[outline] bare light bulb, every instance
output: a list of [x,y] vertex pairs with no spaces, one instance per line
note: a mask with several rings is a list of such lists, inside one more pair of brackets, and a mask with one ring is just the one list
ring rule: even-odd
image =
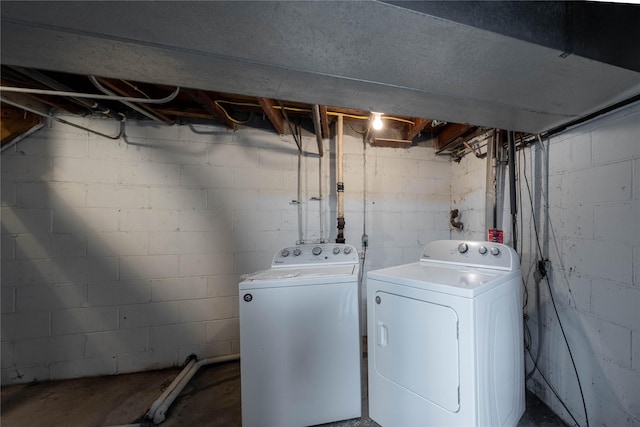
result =
[[383,128],[383,123],[381,117],[381,113],[373,113],[374,115],[374,119],[372,123],[372,126],[374,130],[379,130]]

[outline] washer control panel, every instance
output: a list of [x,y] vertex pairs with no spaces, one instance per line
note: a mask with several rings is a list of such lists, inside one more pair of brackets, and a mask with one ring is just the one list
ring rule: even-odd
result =
[[421,261],[446,263],[453,264],[463,264],[471,266],[509,270],[520,268],[517,253],[507,245],[491,242],[442,240],[432,242],[425,246],[421,257]]
[[359,255],[355,247],[345,244],[338,244],[323,243],[319,244],[310,244],[298,245],[284,248],[277,252],[272,263],[272,267],[281,266],[311,265],[318,264],[348,264],[359,263]]

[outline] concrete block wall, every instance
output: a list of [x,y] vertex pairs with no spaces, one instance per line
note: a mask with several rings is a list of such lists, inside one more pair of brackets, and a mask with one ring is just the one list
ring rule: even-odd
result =
[[[544,140],[544,149],[538,143],[518,152],[519,171],[518,186],[521,196],[519,223],[523,230],[519,247],[528,296],[526,310],[531,338],[531,355],[525,357],[527,369],[531,371],[538,346],[538,321],[542,328],[542,346],[538,365],[543,374],[563,400],[580,425],[586,425],[582,402],[571,360],[562,335],[546,280],[537,285],[533,275],[538,259],[548,259],[549,282],[557,309],[570,346],[582,385],[590,426],[640,426],[640,343],[640,190],[640,105],[635,104]],[[537,371],[526,385],[572,426],[574,422]],[[484,176],[485,162],[468,157],[471,171],[452,165],[452,201],[462,196],[457,183],[469,175]],[[503,230],[511,229],[507,186]],[[540,291],[540,312],[536,307],[535,298]],[[541,256],[536,241],[536,227],[540,238]],[[527,180],[530,188],[534,215],[529,201]],[[473,208],[485,209],[482,204]]]
[[[269,267],[274,251],[298,241],[297,188],[298,151],[291,137],[253,129],[234,131],[208,126],[160,126],[143,122],[127,124],[125,139],[109,140],[56,122],[1,153],[2,198],[1,221],[2,384],[130,372],[179,365],[193,352],[203,358],[239,352],[237,287],[242,275]],[[370,240],[366,269],[417,259],[421,245],[436,238],[448,237],[449,185],[449,159],[436,158],[432,148],[416,147],[406,151],[368,147],[365,154],[360,137],[346,135],[345,140],[345,194],[347,242],[360,248],[365,212]],[[319,240],[320,208],[325,209],[324,224],[325,238],[335,241],[334,140],[326,144],[322,175],[325,193],[322,201],[311,200],[319,196],[317,155],[302,157],[302,179],[303,235],[308,242]],[[73,118],[77,123],[105,133],[114,133],[114,122]],[[315,138],[304,137],[305,152],[317,153]],[[363,186],[366,171],[367,199],[365,210]]]

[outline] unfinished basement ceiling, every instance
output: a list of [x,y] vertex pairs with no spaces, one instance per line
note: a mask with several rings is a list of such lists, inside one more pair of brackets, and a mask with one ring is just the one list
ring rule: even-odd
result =
[[[2,64],[7,66],[144,83],[265,99],[359,110],[409,118],[423,118],[422,124],[427,127],[428,119],[525,132],[540,133],[640,95],[639,49],[638,45],[640,10],[637,6],[586,3],[536,2],[495,3],[471,2],[404,2],[356,1],[278,2],[20,2],[2,1]],[[598,18],[608,23],[609,27],[592,27]]]

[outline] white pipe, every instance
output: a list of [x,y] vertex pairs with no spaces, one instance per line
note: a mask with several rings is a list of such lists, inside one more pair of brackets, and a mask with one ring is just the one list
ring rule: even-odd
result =
[[153,419],[154,424],[160,424],[166,419],[166,412],[171,405],[179,395],[190,380],[201,367],[211,364],[237,360],[240,358],[240,354],[235,354],[203,359],[197,362],[193,360],[184,368],[180,375],[178,375],[172,384],[174,387],[169,387],[163,395],[167,395],[157,407],[154,412],[149,411],[146,418]]
[[147,418],[153,418],[153,416],[157,410],[170,393],[174,390],[178,383],[183,379],[186,374],[197,362],[193,357],[183,369],[176,377],[173,381],[164,391],[159,398],[154,401],[146,415]]
[[131,102],[153,104],[159,104],[166,103],[174,99],[178,94],[180,90],[179,86],[168,96],[164,98],[156,99],[129,97],[125,97],[111,94],[105,95],[81,93],[66,91],[50,90],[26,88],[22,88],[7,86],[0,86],[0,91],[44,95],[59,96],[77,98],[87,98],[94,99],[111,100],[123,102]]

